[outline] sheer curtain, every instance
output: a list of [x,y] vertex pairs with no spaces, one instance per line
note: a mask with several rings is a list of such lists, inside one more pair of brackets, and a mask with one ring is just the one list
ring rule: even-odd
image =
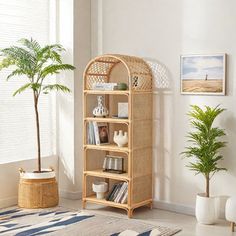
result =
[[[0,71],[0,163],[36,158],[36,134],[35,117],[33,103],[33,96],[30,90],[14,97],[12,95],[15,90],[25,83],[25,77],[13,78],[7,82],[5,79],[10,70]],[[55,14],[51,12],[52,1],[48,0],[0,0],[0,49],[15,44],[21,38],[34,38],[42,45],[50,43],[52,35],[55,30],[52,26],[52,16]],[[41,133],[41,140],[42,156],[48,156],[55,154],[55,127],[56,123],[55,116],[55,95],[42,95],[39,106],[40,113]]]

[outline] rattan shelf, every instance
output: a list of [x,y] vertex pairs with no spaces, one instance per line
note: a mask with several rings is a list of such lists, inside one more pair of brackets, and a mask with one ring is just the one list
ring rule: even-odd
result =
[[88,94],[107,95],[105,94],[112,95],[127,95],[127,97],[130,93],[130,91],[126,90],[111,90],[113,91],[105,90],[104,91],[98,90],[84,90],[84,94]]
[[[99,56],[89,62],[84,72],[84,161],[83,184],[83,207],[86,207],[86,203],[89,202],[124,209],[127,211],[129,217],[132,217],[134,209],[144,205],[152,206],[152,73],[147,63],[142,59],[137,57],[122,55],[112,55]],[[114,130],[125,129],[128,133],[128,143],[127,147],[119,147],[115,144],[99,145],[95,145],[87,144],[87,124],[94,121],[99,122],[105,122],[109,124],[110,135],[110,143],[112,140]],[[122,204],[104,200],[99,200],[93,194],[92,183],[98,179],[107,182],[110,190],[114,182],[121,181],[126,181],[128,184],[128,197],[127,204]],[[96,95],[104,95],[107,107],[111,114],[117,114],[117,102],[128,102],[128,119],[109,118],[111,117],[102,118],[92,117],[91,111],[96,101]],[[106,154],[119,155],[126,157],[125,174],[116,174],[104,172],[101,170],[103,158]],[[123,90],[101,91],[92,89],[94,83],[107,83],[105,82],[120,83],[126,83],[128,86],[128,90]]]
[[110,178],[110,179],[126,181],[130,180],[130,178],[129,178],[127,173],[120,174],[105,172],[101,169],[97,169],[99,170],[88,171],[84,171],[84,174],[88,176],[92,176],[106,178]]
[[116,123],[127,124],[131,122],[129,119],[112,118],[100,118],[94,117],[96,118],[92,117],[86,117],[84,120],[87,122],[95,121],[98,122],[103,122],[112,123]]
[[126,204],[116,203],[112,201],[108,201],[104,199],[100,200],[102,199],[97,199],[95,195],[94,195],[84,198],[84,202],[85,201],[98,204],[107,206],[119,208],[127,210],[128,209],[128,205]]
[[84,147],[86,149],[100,150],[105,151],[119,152],[123,152],[126,153],[130,151],[128,147],[119,147],[115,144],[99,145],[95,145],[85,144]]

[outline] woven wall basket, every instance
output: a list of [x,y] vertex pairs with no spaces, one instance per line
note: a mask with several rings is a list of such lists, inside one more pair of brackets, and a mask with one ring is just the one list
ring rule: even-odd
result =
[[120,63],[127,69],[128,74],[127,83],[130,90],[141,91],[152,91],[152,73],[150,68],[148,64],[142,59],[137,57],[117,54],[108,54],[99,56],[92,60],[90,62],[87,66],[84,73],[84,90],[91,90],[94,83],[100,83],[109,82],[110,74],[113,68]]

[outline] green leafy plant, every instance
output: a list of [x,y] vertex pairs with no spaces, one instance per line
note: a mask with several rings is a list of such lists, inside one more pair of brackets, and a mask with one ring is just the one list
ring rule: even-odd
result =
[[20,46],[13,46],[0,50],[0,56],[4,58],[0,61],[0,70],[13,66],[13,71],[5,78],[8,80],[18,76],[26,76],[28,81],[28,82],[15,91],[13,95],[14,96],[23,92],[28,89],[31,89],[33,93],[33,97],[37,132],[37,144],[38,172],[41,172],[41,156],[40,133],[40,128],[38,107],[40,95],[43,93],[46,94],[54,90],[61,91],[65,93],[70,92],[69,88],[61,84],[54,83],[50,83],[50,75],[54,75],[67,70],[73,70],[76,68],[69,64],[63,64],[62,62],[61,53],[66,50],[62,46],[58,44],[48,45],[41,47],[39,43],[31,38],[30,40],[24,38],[24,39],[19,40]]
[[223,156],[218,153],[220,149],[226,146],[226,142],[220,141],[220,138],[226,135],[223,129],[221,129],[218,127],[212,127],[215,120],[225,109],[220,108],[219,105],[213,108],[206,106],[204,110],[196,105],[191,105],[191,111],[187,114],[190,118],[190,123],[194,130],[193,132],[188,132],[188,142],[192,144],[184,149],[186,150],[181,154],[188,158],[194,157],[195,161],[191,162],[187,166],[189,169],[196,172],[196,174],[200,174],[204,175],[206,183],[206,197],[209,197],[210,180],[215,173],[222,170],[228,170],[225,168],[218,167],[218,162],[223,159]]

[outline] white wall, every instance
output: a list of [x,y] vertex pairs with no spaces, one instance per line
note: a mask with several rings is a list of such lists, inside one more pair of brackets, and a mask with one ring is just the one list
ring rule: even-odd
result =
[[[236,66],[235,56],[236,52],[236,16],[235,12],[236,6],[236,0],[180,0],[176,1],[170,0],[104,0],[99,2],[99,6],[95,0],[92,3],[92,23],[93,27],[92,36],[92,43],[93,55],[100,53],[123,53],[157,60],[167,68],[168,79],[170,83],[169,88],[159,89],[154,96],[154,147],[153,151],[155,180],[154,197],[156,201],[167,202],[187,207],[187,211],[194,206],[196,193],[204,191],[204,180],[202,176],[196,176],[185,167],[186,160],[182,160],[179,154],[186,144],[185,134],[189,129],[188,120],[186,115],[190,104],[207,105],[213,106],[220,104],[228,110],[220,118],[218,122],[222,127],[226,129],[228,146],[223,152],[225,159],[221,164],[230,170],[218,174],[212,179],[211,192],[215,195],[236,195],[236,190],[234,186],[236,181],[236,160],[235,156],[236,124],[236,110],[235,106],[236,96],[235,70]],[[179,58],[181,54],[219,53],[223,52],[228,54],[227,78],[227,96],[200,96],[180,95],[180,63]]]
[[62,44],[67,50],[64,59],[66,63],[73,64],[77,69],[72,72],[65,73],[60,76],[61,82],[67,85],[72,91],[70,94],[62,95],[63,94],[58,95],[58,110],[57,114],[58,120],[57,130],[58,134],[57,150],[59,157],[59,180],[60,196],[67,198],[76,199],[81,198],[82,184],[82,171],[83,163],[82,152],[83,149],[82,138],[83,119],[82,114],[82,88],[83,82],[82,75],[85,67],[90,58],[90,1],[86,0],[60,0],[58,6],[58,42]]
[[[37,165],[37,160],[35,159],[31,159],[33,160],[29,160],[13,162],[2,164],[0,164],[0,208],[11,206],[17,204],[18,185],[19,181],[19,168],[21,168],[26,171],[35,170]],[[52,156],[50,157],[42,158],[42,167],[45,168],[53,167],[55,170],[57,174],[58,172],[58,160],[57,156]]]

